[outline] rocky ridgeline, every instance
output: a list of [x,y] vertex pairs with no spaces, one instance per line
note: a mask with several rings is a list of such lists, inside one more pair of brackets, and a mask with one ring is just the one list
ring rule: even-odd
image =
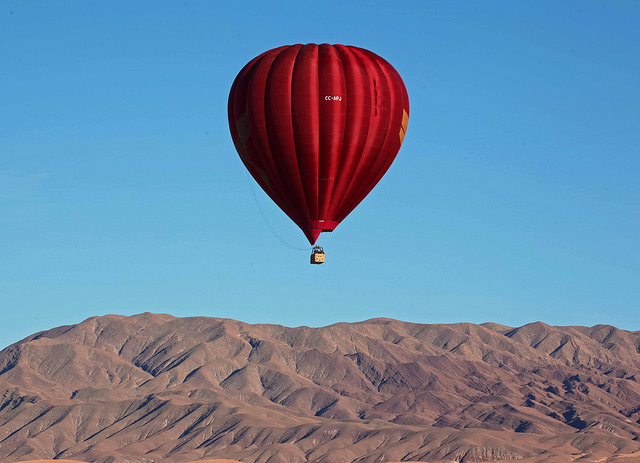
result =
[[506,460],[547,461],[624,461],[640,451],[640,334],[602,325],[591,327],[552,327],[539,322],[516,328],[493,324],[420,325],[382,318],[319,328],[251,325],[227,319],[174,317],[147,313],[131,317],[109,315],[35,334],[0,352],[0,463],[40,459],[67,459],[101,463],[178,462],[226,457],[248,463],[439,461],[473,462]]

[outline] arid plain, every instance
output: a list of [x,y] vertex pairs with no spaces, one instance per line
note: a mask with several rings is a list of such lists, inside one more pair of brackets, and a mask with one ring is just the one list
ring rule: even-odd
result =
[[182,318],[148,313],[130,317],[109,315],[35,334],[0,351],[0,463],[31,462],[149,463],[153,462],[262,463],[474,462],[518,460],[524,462],[640,462],[640,334],[602,325],[591,327],[552,327],[539,322],[515,328],[494,324],[424,325],[381,319],[316,328],[251,325],[228,319]]

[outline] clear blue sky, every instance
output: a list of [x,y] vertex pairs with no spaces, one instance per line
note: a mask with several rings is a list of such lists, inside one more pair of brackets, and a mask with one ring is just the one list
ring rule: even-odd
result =
[[[132,314],[143,312],[230,317],[244,321],[316,326],[383,316],[425,323],[492,321],[515,326],[538,320],[557,325],[606,323],[633,330],[640,330],[640,5],[638,1],[342,1],[58,1],[0,0],[0,348],[37,331],[107,313]],[[375,190],[332,234],[320,239],[327,253],[326,265],[309,266],[308,253],[283,246],[264,222],[228,133],[226,105],[230,84],[243,65],[262,51],[281,45],[308,42],[349,44],[371,49],[395,66],[406,83],[412,107],[406,140],[393,166]],[[307,247],[304,236],[255,185],[260,206],[280,238],[295,246]]]

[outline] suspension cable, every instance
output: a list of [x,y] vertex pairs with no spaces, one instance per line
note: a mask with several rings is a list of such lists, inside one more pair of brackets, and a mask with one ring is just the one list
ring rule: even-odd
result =
[[263,220],[273,235],[285,246],[291,249],[299,251],[309,251],[313,249],[310,247],[302,248],[293,245],[284,240],[276,231],[269,221],[264,212],[259,201],[253,184],[252,179],[248,171],[246,173],[248,182],[255,202],[258,209]]

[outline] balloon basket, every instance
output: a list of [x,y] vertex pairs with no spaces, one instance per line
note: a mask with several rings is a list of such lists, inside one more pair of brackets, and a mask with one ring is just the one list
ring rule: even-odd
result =
[[320,246],[313,246],[313,251],[310,257],[310,263],[313,264],[321,264],[325,262],[325,255],[322,247]]

